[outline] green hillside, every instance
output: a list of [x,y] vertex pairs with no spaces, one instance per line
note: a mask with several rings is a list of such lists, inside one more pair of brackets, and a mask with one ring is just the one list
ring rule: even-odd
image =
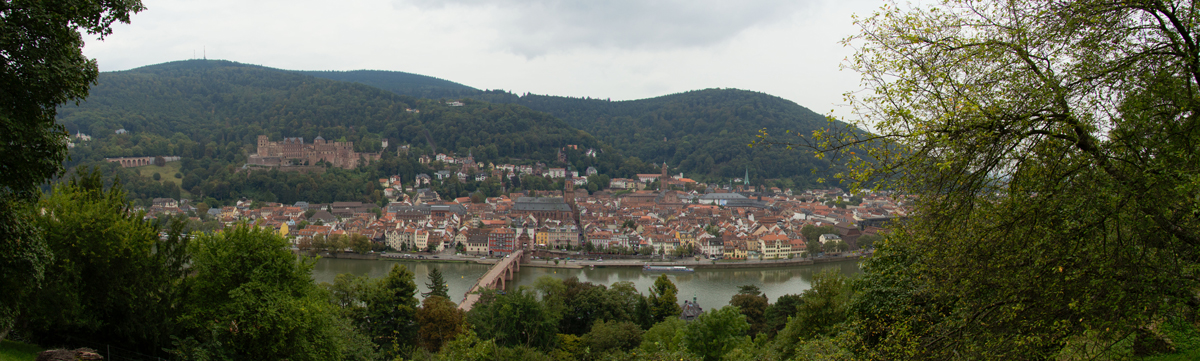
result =
[[392,71],[366,70],[357,70],[355,71],[296,71],[299,73],[319,78],[341,81],[359,83],[379,88],[399,94],[420,98],[437,99],[445,98],[450,99],[472,96],[479,93],[479,90],[462,84],[423,75]]
[[[312,77],[300,73],[225,61],[189,60],[102,74],[85,102],[60,107],[59,120],[73,134],[80,131],[95,138],[72,149],[69,165],[98,164],[106,157],[151,156],[182,156],[183,181],[151,182],[133,173],[122,176],[135,198],[175,196],[185,190],[221,201],[241,196],[257,196],[261,199],[286,201],[379,200],[371,194],[373,177],[399,173],[406,179],[430,170],[414,164],[416,155],[431,154],[430,139],[440,153],[473,154],[478,162],[557,162],[557,151],[568,145],[605,150],[600,157],[592,158],[571,152],[569,160],[576,167],[595,166],[608,174],[632,174],[646,169],[636,162],[627,167],[620,153],[594,137],[550,115],[515,104],[492,104],[468,100],[456,107],[441,101],[403,96],[371,86]],[[381,139],[388,138],[390,149],[383,154],[394,155],[397,145],[408,144],[414,148],[407,160],[387,160],[362,171],[326,174],[322,177],[272,174],[268,180],[233,176],[255,146],[260,133],[275,141],[287,137],[304,137],[308,142],[319,135],[327,139],[355,142],[356,151],[381,152]]]
[[803,152],[748,147],[759,130],[764,128],[776,132],[791,130],[805,134],[828,125],[826,118],[788,100],[762,93],[732,89],[706,89],[640,100],[612,102],[607,100],[528,95],[519,97],[491,92],[479,96],[487,100],[510,102],[555,115],[575,127],[593,134],[629,155],[651,162],[663,162],[689,175],[717,178],[740,177],[749,169],[752,178],[793,178],[802,183],[831,173],[831,164]]
[[380,71],[357,72],[305,72],[315,76],[362,83],[404,95],[437,98],[471,98],[494,103],[518,104],[535,110],[549,113],[619,149],[627,156],[632,156],[650,164],[667,162],[673,172],[684,172],[687,176],[710,180],[719,180],[743,176],[748,169],[752,178],[789,178],[800,186],[812,184],[818,177],[828,177],[833,173],[831,164],[803,152],[746,147],[763,128],[776,132],[790,130],[806,133],[828,125],[825,117],[791,101],[767,94],[737,89],[705,89],[640,100],[620,101],[527,94],[522,96],[503,91],[482,91],[452,82],[400,72]]
[[[79,131],[109,142],[113,147],[98,149],[98,156],[177,155],[198,158],[212,154],[203,147],[210,143],[219,148],[229,145],[252,146],[259,134],[268,134],[273,141],[289,136],[312,139],[319,135],[329,139],[354,141],[359,151],[379,151],[380,138],[389,138],[393,144],[427,145],[423,132],[428,131],[441,152],[468,152],[479,149],[478,158],[486,162],[506,157],[552,160],[557,149],[569,144],[598,148],[603,146],[594,137],[574,129],[559,119],[519,106],[468,102],[465,106],[453,107],[437,101],[402,96],[370,86],[316,78],[298,73],[224,61],[192,60],[167,63],[119,72],[103,73],[86,101],[77,106],[63,106],[58,119],[73,133]],[[118,129],[129,131],[126,135],[113,134]],[[118,140],[131,137],[130,142]]]

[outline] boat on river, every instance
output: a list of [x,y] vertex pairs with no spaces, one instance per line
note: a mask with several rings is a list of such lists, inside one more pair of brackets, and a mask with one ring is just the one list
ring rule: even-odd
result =
[[643,270],[645,272],[694,272],[693,268],[682,266],[658,266],[644,265]]

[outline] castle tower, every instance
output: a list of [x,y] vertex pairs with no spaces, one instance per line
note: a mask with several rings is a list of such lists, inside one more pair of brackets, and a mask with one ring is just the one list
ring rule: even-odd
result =
[[266,135],[259,135],[257,138],[257,155],[261,157],[266,157],[268,152],[269,140]]
[[664,161],[661,171],[661,181],[665,184],[669,176],[668,175],[668,169],[667,162]]

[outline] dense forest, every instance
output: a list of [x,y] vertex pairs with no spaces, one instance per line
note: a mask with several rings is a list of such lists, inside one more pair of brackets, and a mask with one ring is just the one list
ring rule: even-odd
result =
[[495,103],[519,104],[535,110],[549,113],[621,150],[624,154],[651,163],[667,162],[673,171],[683,172],[686,176],[707,181],[719,181],[742,176],[748,171],[752,178],[786,179],[797,187],[814,186],[818,178],[828,178],[836,172],[838,165],[809,155],[761,147],[748,147],[762,128],[777,133],[788,129],[802,135],[830,125],[825,117],[793,102],[763,93],[733,89],[706,89],[639,100],[621,101],[528,94],[519,95],[499,90],[469,90],[458,84],[399,72],[364,71],[360,72],[304,72],[313,76],[362,83],[408,96],[438,96],[446,98],[470,98]]
[[[70,133],[82,132],[107,141],[102,148],[94,149],[95,157],[176,155],[197,158],[222,153],[216,148],[253,146],[258,135],[266,134],[273,140],[289,137],[303,137],[309,141],[319,135],[327,139],[354,141],[358,151],[379,151],[381,138],[388,138],[391,144],[411,144],[418,148],[429,149],[424,133],[429,132],[439,152],[464,154],[474,151],[479,162],[495,161],[505,157],[553,160],[557,149],[569,144],[598,149],[605,148],[601,142],[553,117],[521,106],[469,102],[463,106],[451,106],[438,101],[396,95],[376,88],[344,82],[326,80],[280,70],[216,60],[192,60],[161,64],[120,72],[102,73],[87,101],[59,108],[59,121]],[[117,129],[125,129],[126,134],[114,134]]]
[[485,100],[518,104],[555,115],[573,126],[596,135],[629,155],[658,163],[665,162],[685,173],[703,179],[724,179],[742,176],[748,169],[752,178],[794,178],[805,187],[816,177],[827,177],[832,174],[834,165],[806,154],[758,147],[748,147],[760,130],[765,129],[780,132],[787,129],[804,135],[829,125],[826,118],[788,100],[756,92],[732,89],[706,89],[640,100],[612,102],[607,100],[536,95],[515,96],[494,91],[479,96]]
[[396,93],[417,98],[438,99],[455,99],[477,95],[480,90],[454,82],[422,75],[395,71],[367,70],[358,70],[354,71],[296,71],[299,73],[316,77],[340,81],[360,83]]

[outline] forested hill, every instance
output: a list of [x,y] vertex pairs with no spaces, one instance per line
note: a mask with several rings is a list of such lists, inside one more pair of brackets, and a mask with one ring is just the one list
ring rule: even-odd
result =
[[787,129],[805,134],[828,125],[825,117],[788,100],[762,93],[735,89],[705,89],[639,100],[613,102],[608,100],[536,95],[519,96],[498,92],[486,92],[479,95],[483,100],[520,104],[536,110],[550,113],[620,149],[628,156],[635,156],[649,162],[665,162],[687,174],[696,174],[722,178],[742,176],[748,167],[752,178],[793,178],[799,182],[831,174],[831,166],[828,162],[816,159],[806,152],[747,147],[761,128],[780,133]]
[[[463,106],[451,106],[439,101],[403,96],[371,86],[317,78],[300,73],[217,60],[188,60],[154,65],[127,71],[103,73],[84,103],[60,107],[59,120],[73,133],[81,131],[99,139],[91,157],[177,155],[194,158],[217,156],[232,162],[254,145],[258,134],[267,134],[273,140],[289,137],[303,137],[310,140],[321,134],[325,139],[354,141],[359,151],[379,151],[381,138],[388,138],[391,145],[408,143],[421,150],[428,150],[424,133],[428,131],[440,152],[473,153],[479,161],[494,161],[506,157],[552,161],[558,149],[568,144],[592,148],[604,148],[600,141],[549,115],[511,104],[490,104],[469,101]],[[118,129],[125,129],[128,134],[113,134]]]
[[393,71],[359,70],[355,71],[296,71],[299,73],[325,79],[359,83],[372,86],[399,94],[420,98],[437,99],[454,99],[474,96],[480,93],[480,90],[454,82],[422,75]]
[[645,162],[668,163],[673,172],[684,172],[686,176],[714,180],[741,177],[748,169],[752,178],[789,178],[799,186],[811,185],[817,177],[828,177],[834,172],[829,162],[816,159],[809,153],[779,149],[750,148],[746,145],[754,140],[758,131],[765,128],[772,132],[797,131],[805,134],[828,125],[825,117],[791,101],[764,93],[733,89],[705,89],[640,100],[620,101],[527,94],[522,96],[499,90],[486,91],[439,79],[389,71],[364,71],[360,72],[305,72],[316,76],[362,83],[404,95],[435,98],[470,98],[495,103],[519,104],[535,110],[549,113],[619,149],[627,156],[634,156]]

